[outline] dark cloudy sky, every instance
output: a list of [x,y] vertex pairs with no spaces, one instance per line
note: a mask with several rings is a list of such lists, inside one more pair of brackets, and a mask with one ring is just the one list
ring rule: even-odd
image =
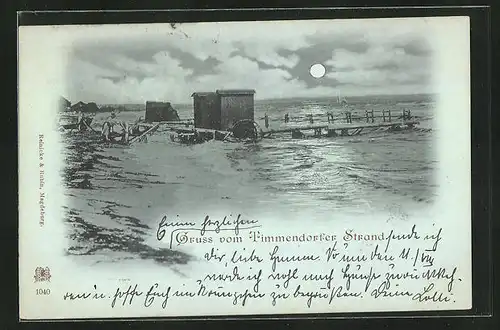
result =
[[[313,97],[336,96],[338,92],[345,96],[356,95],[432,93],[432,52],[428,41],[425,19],[384,19],[380,20],[360,20],[285,22],[180,24],[174,30],[169,24],[120,27],[102,29],[87,39],[74,43],[69,59],[67,73],[67,97],[73,102],[81,101],[103,103],[142,103],[148,100],[167,100],[176,103],[191,103],[191,92],[230,88],[245,88],[256,89],[256,99],[296,97]],[[309,67],[317,62],[326,66],[326,75],[318,79],[310,76]]]

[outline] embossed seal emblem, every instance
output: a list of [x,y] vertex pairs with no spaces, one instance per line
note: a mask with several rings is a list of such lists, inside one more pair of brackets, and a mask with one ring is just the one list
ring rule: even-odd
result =
[[37,267],[35,270],[35,274],[34,276],[35,282],[41,282],[50,281],[51,276],[50,272],[50,268],[48,267],[42,268],[44,267]]

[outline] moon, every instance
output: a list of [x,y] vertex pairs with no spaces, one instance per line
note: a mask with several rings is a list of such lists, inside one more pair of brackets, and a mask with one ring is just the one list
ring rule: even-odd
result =
[[316,63],[310,67],[310,73],[312,77],[316,78],[320,78],[324,76],[326,72],[326,68],[322,64]]

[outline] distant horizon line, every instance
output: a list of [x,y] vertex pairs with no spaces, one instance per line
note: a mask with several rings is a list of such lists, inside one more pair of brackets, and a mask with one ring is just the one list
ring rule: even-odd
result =
[[[347,98],[354,98],[377,97],[412,96],[434,96],[439,93],[416,93],[414,94],[378,94],[360,95],[344,96]],[[337,98],[337,96],[310,96],[312,97],[304,96],[290,96],[292,97],[269,98],[259,99],[255,99],[256,102],[265,101],[290,100],[291,99],[328,99]],[[93,101],[85,102],[85,103],[89,103],[93,102],[100,105],[104,106],[109,105],[144,105],[147,101],[140,103],[100,103]],[[184,105],[190,105],[191,103],[176,102],[168,101],[154,101],[157,102],[170,102],[171,104]],[[76,103],[80,102],[84,102],[80,100],[75,102]]]

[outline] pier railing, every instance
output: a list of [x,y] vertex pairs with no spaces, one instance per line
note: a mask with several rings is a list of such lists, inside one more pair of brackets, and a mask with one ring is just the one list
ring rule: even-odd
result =
[[[318,121],[326,121],[330,124],[343,123],[353,123],[353,121],[370,123],[374,123],[379,119],[384,122],[402,121],[416,119],[411,113],[410,109],[404,109],[399,113],[393,110],[388,109],[384,109],[377,112],[373,110],[365,110],[364,112],[344,111],[340,114],[335,115],[331,112],[316,114],[297,115],[291,116],[288,113],[284,115],[283,122],[286,124],[292,122],[308,122],[309,124],[313,124]],[[265,121],[265,123],[269,124],[269,119],[266,120],[266,116],[259,118]]]
[[[322,136],[333,137],[339,135],[345,136],[350,135],[358,135],[365,129],[386,127],[392,129],[411,128],[420,123],[416,117],[412,116],[411,111],[406,109],[402,110],[401,115],[397,115],[393,111],[385,109],[377,113],[372,110],[365,110],[364,116],[358,113],[355,115],[350,111],[345,111],[340,115],[335,116],[331,113],[316,115],[316,118],[320,116],[323,118],[327,115],[327,123],[324,119],[315,123],[315,117],[312,113],[305,116],[294,116],[294,123],[290,123],[291,117],[285,113],[284,124],[276,128],[269,128],[269,121],[265,118],[265,130],[263,130],[263,137],[268,137],[274,134],[279,133],[291,132],[294,138],[304,137],[303,131],[314,131],[314,136]],[[305,118],[305,120],[296,120]]]

